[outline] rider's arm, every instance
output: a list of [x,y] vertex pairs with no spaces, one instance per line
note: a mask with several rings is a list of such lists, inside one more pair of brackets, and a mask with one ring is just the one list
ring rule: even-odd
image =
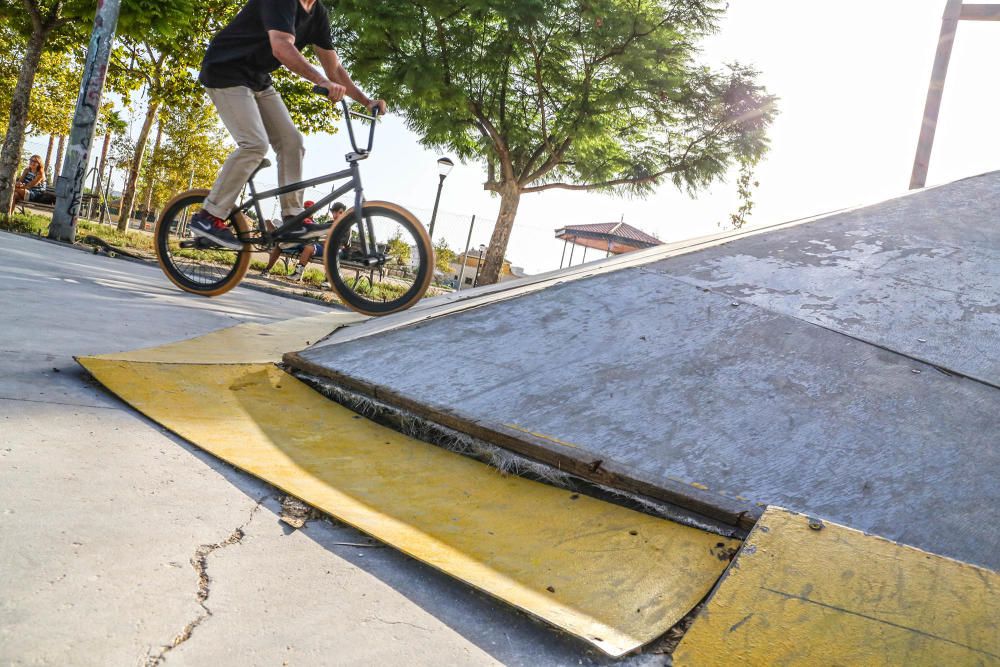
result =
[[348,96],[370,109],[373,105],[378,104],[380,113],[384,114],[386,110],[385,100],[372,100],[362,91],[357,86],[352,80],[334,50],[328,50],[315,45],[314,49],[328,79],[344,86]]
[[305,78],[315,84],[328,89],[331,101],[339,101],[345,93],[346,89],[343,85],[335,83],[321,73],[307,61],[295,46],[295,35],[277,30],[267,30],[273,55],[279,62],[291,71]]

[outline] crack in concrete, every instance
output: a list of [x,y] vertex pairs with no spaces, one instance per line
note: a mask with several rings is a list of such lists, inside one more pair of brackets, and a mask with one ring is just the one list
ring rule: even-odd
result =
[[49,405],[56,405],[92,409],[115,410],[119,408],[112,406],[104,406],[76,403],[53,401],[47,400],[33,399],[5,396],[0,396],[0,400],[6,401],[35,403]]
[[168,653],[190,639],[195,629],[214,614],[206,603],[211,593],[211,578],[208,574],[208,558],[213,552],[236,544],[240,544],[246,535],[246,530],[267,498],[266,495],[257,500],[245,522],[239,526],[223,541],[211,544],[203,544],[198,547],[189,561],[198,576],[198,590],[196,594],[196,598],[202,611],[198,616],[187,624],[173,639],[170,644],[162,646],[161,652],[154,656],[147,651],[142,667],[156,667],[162,663]]
[[363,618],[361,623],[372,622],[372,621],[390,625],[405,625],[427,632],[432,632],[431,629],[405,621],[392,621],[386,620],[374,615]]

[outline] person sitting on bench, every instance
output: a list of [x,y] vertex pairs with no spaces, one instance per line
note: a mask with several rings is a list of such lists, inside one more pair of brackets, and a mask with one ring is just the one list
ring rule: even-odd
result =
[[45,195],[45,171],[43,162],[39,155],[32,155],[28,164],[15,185],[14,200],[15,205],[25,201],[38,201]]
[[[272,250],[267,265],[260,275],[261,278],[269,277],[270,272],[282,254],[298,254],[298,262],[293,272],[289,275],[290,280],[301,282],[305,268],[312,259],[321,259],[323,255],[324,242],[317,241],[303,245],[299,244],[283,247],[277,247]],[[345,214],[346,206],[340,202],[335,202],[331,208],[332,216],[331,222],[336,222]],[[302,205],[307,209],[314,205],[313,201],[307,201]],[[304,219],[305,224],[314,224],[312,218]]]

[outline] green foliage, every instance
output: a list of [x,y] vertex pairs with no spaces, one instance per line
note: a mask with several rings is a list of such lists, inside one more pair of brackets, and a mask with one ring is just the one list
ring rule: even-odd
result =
[[390,282],[378,282],[372,283],[367,276],[360,276],[358,277],[345,280],[345,283],[355,292],[370,299],[378,301],[387,301],[399,298],[406,292],[407,288],[406,286]]
[[[78,95],[82,70],[82,53],[77,50],[72,52],[50,51],[42,52],[32,89],[26,129],[29,134],[43,135],[52,134],[68,134]],[[8,25],[0,25],[0,113],[4,118],[9,117],[11,101],[25,51],[24,40]]]
[[716,0],[665,1],[599,0],[582,4],[573,0],[488,0],[398,3],[393,0],[343,0],[337,4],[345,19],[342,35],[354,73],[379,90],[395,93],[393,102],[429,146],[451,150],[463,158],[483,160],[489,167],[488,188],[515,181],[522,191],[573,186],[645,195],[664,178],[693,193],[722,176],[737,160],[761,155],[768,147],[765,133],[774,113],[774,101],[756,81],[756,71],[737,64],[717,73],[695,63],[698,40],[714,31],[722,9]]
[[116,110],[113,103],[109,101],[104,101],[101,106],[101,112],[98,120],[95,134],[98,136],[109,134],[116,135],[123,133],[128,130],[128,124],[122,117],[120,112]]
[[436,242],[434,246],[435,268],[443,274],[447,274],[452,270],[451,266],[457,259],[457,255],[449,246],[446,240],[442,237]]
[[[85,44],[92,29],[97,7],[97,0],[0,0],[0,23],[5,23],[24,36],[30,35],[33,27],[30,12],[35,12],[46,24],[50,25],[49,48],[53,50],[64,50],[72,46]],[[121,3],[120,17],[117,31],[119,35],[160,35],[166,37],[178,36],[190,22],[202,0],[126,0]]]
[[17,233],[37,235],[42,235],[47,231],[50,220],[48,217],[34,214],[15,214],[5,218],[0,216],[0,230]]
[[210,188],[229,151],[228,136],[222,128],[212,105],[204,97],[198,97],[189,104],[179,105],[159,115],[159,121],[164,132],[163,141],[159,150],[149,156],[144,165],[142,186],[138,189],[144,193],[152,186],[152,210],[157,210],[178,192],[194,187]]
[[753,189],[759,187],[759,182],[753,179],[754,171],[758,160],[747,159],[741,162],[739,175],[737,181],[737,190],[741,203],[737,210],[729,216],[731,225],[735,229],[741,228],[745,223],[752,212],[754,206],[753,195]]
[[[325,98],[312,92],[312,84],[301,77],[282,67],[272,75],[274,86],[284,101],[297,127],[306,135],[319,132],[336,133],[342,116],[339,105],[333,105]],[[306,54],[309,57],[311,49],[307,49]]]
[[401,233],[397,232],[395,236],[389,240],[387,252],[389,256],[395,258],[397,264],[408,266],[411,260],[412,248],[401,238]]
[[302,278],[303,282],[319,287],[326,279],[326,275],[324,271],[313,268],[309,268],[304,271]]
[[127,249],[144,251],[149,254],[154,254],[154,241],[151,234],[138,231],[118,231],[115,227],[84,220],[79,220],[77,226],[77,237],[81,238],[90,235],[98,237],[113,246]]

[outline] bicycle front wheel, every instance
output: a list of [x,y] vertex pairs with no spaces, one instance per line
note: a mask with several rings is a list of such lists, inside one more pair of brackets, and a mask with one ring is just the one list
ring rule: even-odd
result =
[[[252,251],[248,244],[238,251],[222,247],[203,244],[188,231],[188,221],[199,210],[209,191],[200,188],[179,194],[167,204],[156,224],[155,233],[155,249],[158,261],[163,271],[172,282],[183,290],[204,296],[217,296],[230,290],[241,281],[249,267]],[[235,235],[248,231],[248,223],[240,212],[235,212],[229,222]]]
[[[330,230],[324,250],[324,265],[332,288],[349,307],[362,313],[372,315],[385,315],[411,307],[424,296],[432,280],[434,256],[430,239],[422,224],[408,211],[390,202],[373,201],[364,203],[360,220],[352,209]],[[368,252],[360,245],[359,224],[364,225],[365,237],[371,236]]]

